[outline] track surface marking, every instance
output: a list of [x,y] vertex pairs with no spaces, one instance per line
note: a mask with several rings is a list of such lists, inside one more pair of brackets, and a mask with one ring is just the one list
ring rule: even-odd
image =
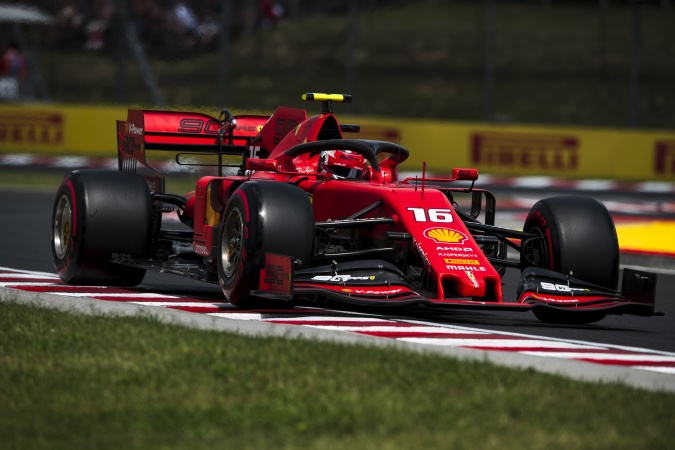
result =
[[393,319],[378,315],[345,312],[316,308],[297,308],[290,310],[242,310],[224,301],[215,301],[211,298],[177,296],[148,291],[149,290],[66,285],[54,274],[18,270],[0,267],[0,287],[38,293],[47,293],[61,296],[85,298],[167,308],[243,321],[255,321],[353,333],[432,346],[442,346],[517,353],[544,358],[557,358],[675,375],[675,353],[612,345],[503,332],[405,319]]

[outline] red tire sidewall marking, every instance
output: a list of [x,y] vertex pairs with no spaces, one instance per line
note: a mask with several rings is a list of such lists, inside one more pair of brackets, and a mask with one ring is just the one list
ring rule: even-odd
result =
[[547,245],[547,250],[549,262],[547,263],[549,264],[548,269],[555,270],[555,266],[553,250],[553,245],[551,231],[546,219],[541,212],[537,210],[530,211],[530,213],[525,223],[534,222],[539,229],[544,231],[544,233]]

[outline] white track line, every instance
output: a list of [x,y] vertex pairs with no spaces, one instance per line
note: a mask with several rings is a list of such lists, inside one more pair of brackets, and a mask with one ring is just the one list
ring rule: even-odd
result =
[[100,296],[120,298],[127,298],[131,299],[138,298],[174,298],[178,299],[182,297],[151,293],[117,293],[95,292],[43,292],[55,295],[75,297],[95,297]]
[[334,322],[353,322],[376,323],[391,323],[396,321],[392,320],[372,317],[343,317],[321,316],[302,316],[304,317],[290,318],[275,318],[265,319],[268,321],[281,321],[314,322],[320,321],[323,322],[327,321]]
[[625,354],[603,353],[568,352],[556,352],[534,351],[522,351],[521,353],[527,354],[535,356],[550,357],[573,359],[609,360],[623,361],[654,362],[670,362],[675,363],[675,356],[658,355],[650,354]]
[[228,303],[224,303],[200,302],[154,302],[132,301],[126,303],[129,303],[148,306],[171,307],[188,307],[209,308],[226,306],[230,306]]
[[554,348],[583,349],[589,348],[601,350],[603,347],[581,344],[572,344],[564,342],[552,341],[540,339],[469,339],[437,338],[408,338],[404,337],[397,340],[432,345],[467,347],[475,347],[499,349],[504,349],[529,347],[534,348],[545,348],[556,349]]
[[34,276],[33,277],[37,276],[41,278],[50,278],[59,279],[59,276],[53,273],[20,270],[3,267],[1,267],[0,272],[11,272],[9,273],[0,273],[0,278],[5,277],[14,277],[18,275],[26,275],[26,277]]
[[259,321],[263,319],[264,314],[260,313],[228,313],[219,312],[217,313],[208,313],[209,316],[221,317],[235,320],[254,321]]
[[675,375],[675,367],[670,367],[648,366],[630,366],[631,368],[636,369],[649,371],[662,373],[667,374]]

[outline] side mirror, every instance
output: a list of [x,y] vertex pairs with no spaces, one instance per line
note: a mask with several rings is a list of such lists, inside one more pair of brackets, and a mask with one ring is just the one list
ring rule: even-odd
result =
[[459,180],[476,181],[478,178],[478,169],[473,169],[453,168],[452,173],[452,180]]
[[258,159],[252,158],[246,160],[246,170],[252,170],[269,171],[278,172],[278,161],[273,159]]

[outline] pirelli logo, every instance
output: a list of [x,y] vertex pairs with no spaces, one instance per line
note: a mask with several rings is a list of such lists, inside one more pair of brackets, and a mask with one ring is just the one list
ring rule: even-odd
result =
[[485,132],[471,134],[471,162],[476,165],[493,169],[519,169],[556,172],[577,170],[579,163],[579,140],[575,135],[524,133]]
[[0,145],[10,145],[29,146],[33,145],[46,146],[56,146],[63,143],[63,116],[59,113],[42,113],[20,114],[4,112],[0,114]]
[[444,260],[446,264],[455,264],[474,265],[480,265],[480,263],[478,260],[466,259],[445,258]]
[[668,175],[672,176],[675,175],[675,141],[657,141],[655,144],[654,172],[658,175]]

